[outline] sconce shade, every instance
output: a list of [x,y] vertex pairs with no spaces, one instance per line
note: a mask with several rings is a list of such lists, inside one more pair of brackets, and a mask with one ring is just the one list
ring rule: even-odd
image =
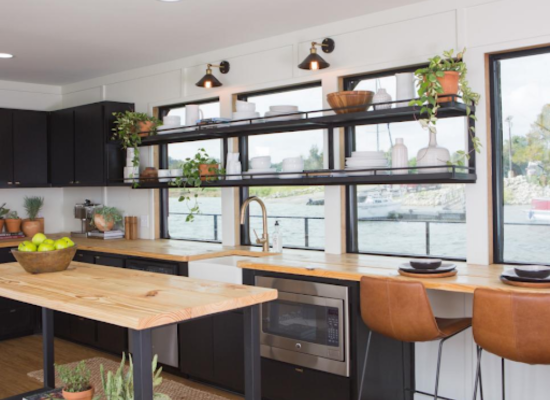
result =
[[196,84],[196,86],[200,87],[209,88],[218,87],[222,86],[222,84],[213,74],[209,73],[206,73],[203,78],[199,80]]
[[327,62],[320,56],[316,53],[312,53],[306,57],[303,62],[298,65],[299,69],[310,70],[315,70],[327,68],[331,65]]

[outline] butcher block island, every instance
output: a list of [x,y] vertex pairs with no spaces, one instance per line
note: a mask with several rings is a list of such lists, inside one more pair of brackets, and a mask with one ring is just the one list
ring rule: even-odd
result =
[[135,393],[135,399],[152,399],[151,361],[153,356],[151,338],[152,329],[236,309],[244,309],[245,338],[246,399],[260,400],[260,386],[259,305],[277,299],[277,290],[256,287],[221,283],[126,269],[120,269],[82,263],[73,262],[66,271],[34,275],[26,273],[18,263],[0,264],[0,296],[42,308],[42,325],[44,356],[44,385],[46,390],[54,387],[53,328],[53,311],[59,311],[82,317],[115,325],[129,329],[134,345],[133,349]]

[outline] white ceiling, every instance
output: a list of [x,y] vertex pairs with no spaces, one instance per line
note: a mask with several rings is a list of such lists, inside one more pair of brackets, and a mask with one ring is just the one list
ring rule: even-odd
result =
[[155,0],[0,0],[0,51],[14,54],[16,58],[0,61],[0,80],[60,85],[76,82],[131,69],[155,64],[306,28],[418,2],[423,0],[186,0],[176,3],[166,3]]

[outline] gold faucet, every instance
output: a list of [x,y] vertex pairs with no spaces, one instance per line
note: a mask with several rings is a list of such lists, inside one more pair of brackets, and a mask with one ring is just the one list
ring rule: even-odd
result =
[[263,237],[259,238],[255,230],[254,231],[256,238],[256,244],[263,244],[263,252],[269,252],[269,239],[268,228],[267,211],[264,203],[261,199],[256,196],[252,196],[245,200],[242,205],[241,210],[241,215],[240,222],[243,226],[245,219],[245,212],[250,203],[254,201],[260,205],[262,211],[263,227],[263,231],[262,236]]

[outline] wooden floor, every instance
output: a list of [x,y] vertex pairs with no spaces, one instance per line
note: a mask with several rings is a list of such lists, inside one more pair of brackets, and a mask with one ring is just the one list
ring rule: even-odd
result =
[[[42,345],[41,336],[36,335],[0,342],[0,399],[41,388],[41,383],[27,376],[29,372],[42,369]],[[111,355],[66,341],[59,339],[55,339],[55,361],[58,365],[95,357],[102,357],[118,361],[120,359]],[[167,373],[162,373],[165,378],[217,395],[230,400],[242,400],[242,397],[214,389]]]

